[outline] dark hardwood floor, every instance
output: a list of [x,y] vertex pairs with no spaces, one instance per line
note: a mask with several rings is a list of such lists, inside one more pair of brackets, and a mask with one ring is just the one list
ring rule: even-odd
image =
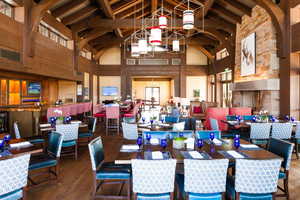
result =
[[[91,165],[88,149],[85,145],[79,149],[78,161],[71,158],[63,157],[60,161],[60,173],[58,182],[48,183],[29,189],[27,197],[28,200],[86,200],[90,199],[90,194],[92,187],[92,179],[93,181]],[[290,200],[300,200],[300,160],[296,160],[296,156],[294,154],[293,157],[290,174]],[[113,161],[116,156],[111,152],[116,152],[114,149],[120,148],[116,145],[116,140],[121,138],[118,136],[105,136],[105,131],[98,130],[96,135],[102,135],[105,151],[105,161]],[[116,194],[119,190],[119,185],[113,186],[109,185],[104,188],[103,193],[108,194]],[[284,198],[276,198],[279,199],[286,199]]]

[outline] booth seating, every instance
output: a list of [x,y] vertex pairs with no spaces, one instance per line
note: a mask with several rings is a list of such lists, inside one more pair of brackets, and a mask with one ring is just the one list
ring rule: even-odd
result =
[[217,103],[213,102],[207,102],[201,101],[203,102],[197,101],[191,101],[190,104],[190,115],[195,118],[200,120],[205,119],[207,108],[212,107],[217,107]]
[[129,120],[130,122],[133,121],[135,122],[139,111],[139,109],[141,105],[141,103],[138,103],[134,105],[133,109],[128,112],[124,113],[123,116],[124,121],[128,121]]
[[248,107],[232,107],[234,108],[229,108],[229,115],[236,115],[245,116],[249,115],[248,116],[252,114],[252,109]]

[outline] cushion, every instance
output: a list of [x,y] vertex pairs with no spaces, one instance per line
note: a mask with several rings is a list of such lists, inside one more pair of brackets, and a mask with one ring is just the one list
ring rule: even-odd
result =
[[69,141],[63,141],[62,146],[63,147],[68,147],[75,146],[76,145],[76,141],[75,140],[71,140]]
[[300,143],[300,138],[296,138],[296,141],[299,145]]
[[206,200],[222,200],[222,194],[220,193],[206,194],[190,193],[189,194],[189,200],[203,200],[201,199]]
[[134,117],[134,114],[132,113],[126,113],[122,115],[124,116],[122,117]]
[[279,175],[279,179],[285,179],[286,178],[286,174],[282,171],[280,171]]
[[202,113],[202,109],[201,106],[194,106],[193,109],[193,113]]
[[102,180],[109,179],[130,179],[131,176],[130,171],[130,167],[126,165],[117,165],[113,163],[109,163],[109,162],[107,163],[103,163],[100,168],[100,169],[97,170],[96,175],[96,179]]
[[87,133],[79,133],[78,137],[80,138],[84,138],[93,137],[93,133],[89,132],[85,132]]
[[29,140],[30,143],[35,144],[40,144],[45,142],[45,140],[41,138],[39,139],[35,139]]
[[47,154],[37,154],[39,155],[35,155],[31,156],[29,166],[29,170],[33,170],[38,169],[50,167],[57,165],[57,160],[51,156],[50,156]]
[[268,144],[268,140],[260,139],[255,139],[250,141],[254,144],[260,145],[264,145]]
[[22,189],[18,189],[18,190],[13,191],[6,194],[0,195],[0,200],[14,200],[21,199],[23,197],[23,193]]
[[137,194],[137,200],[170,200],[170,194],[168,193],[164,193],[166,194]]
[[95,116],[94,117],[98,118],[105,117],[107,115],[104,113],[97,113],[93,115]]

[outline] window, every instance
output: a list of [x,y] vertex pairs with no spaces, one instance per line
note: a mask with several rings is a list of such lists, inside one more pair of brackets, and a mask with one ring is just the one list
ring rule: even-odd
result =
[[80,50],[79,55],[89,60],[93,59],[92,58],[92,53],[90,51],[84,50],[85,51],[81,51]]
[[228,55],[229,57],[229,54],[226,48],[223,49],[216,53],[216,59],[219,60],[220,60],[227,57]]
[[226,71],[220,74],[221,90],[222,94],[221,97],[222,97],[221,101],[222,107],[231,107],[232,101],[232,91],[230,86],[232,81],[232,71],[230,70],[226,70]]
[[10,17],[13,17],[13,7],[9,4],[2,0],[0,0],[0,13],[1,13]]
[[44,36],[49,38],[57,43],[58,43],[63,46],[66,47],[67,47],[67,39],[57,32],[57,31],[46,24],[45,23],[41,23],[40,25],[39,23],[38,32],[40,33]]

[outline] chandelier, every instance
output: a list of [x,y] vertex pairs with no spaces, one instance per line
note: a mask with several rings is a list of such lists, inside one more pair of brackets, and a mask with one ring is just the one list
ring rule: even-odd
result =
[[[124,50],[131,51],[131,57],[153,57],[155,53],[163,52],[168,53],[184,53],[186,44],[186,38],[190,37],[194,34],[193,30],[195,27],[195,19],[200,11],[204,12],[204,5],[196,0],[183,0],[171,10],[165,9],[163,5],[163,0],[161,2],[161,7],[155,11],[151,13],[151,17],[144,18],[144,0],[142,2],[142,12],[141,25],[137,31],[136,28],[136,17],[134,14],[134,31],[129,37],[124,40]],[[202,13],[202,22],[201,27],[197,27],[198,30],[204,30],[204,16]],[[182,23],[177,21],[182,20]]]

